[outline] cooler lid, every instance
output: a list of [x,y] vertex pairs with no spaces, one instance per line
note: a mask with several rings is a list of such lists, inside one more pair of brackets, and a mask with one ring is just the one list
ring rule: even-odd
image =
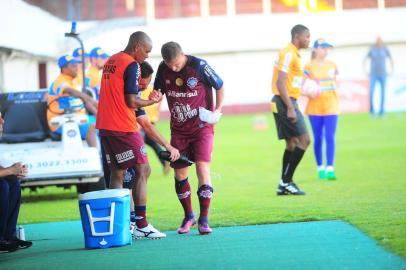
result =
[[127,189],[106,189],[108,190],[104,190],[89,192],[82,194],[79,195],[79,201],[84,200],[100,199],[107,198],[113,198],[129,196],[129,190]]

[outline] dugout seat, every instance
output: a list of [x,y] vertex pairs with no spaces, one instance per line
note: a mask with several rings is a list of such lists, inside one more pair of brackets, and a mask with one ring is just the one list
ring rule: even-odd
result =
[[47,104],[44,97],[44,93],[36,91],[35,94],[29,94],[32,92],[26,92],[1,94],[0,99],[0,107],[3,118],[5,121],[1,142],[9,143],[13,143],[36,142],[45,140],[48,134],[48,126],[46,122],[46,114]]

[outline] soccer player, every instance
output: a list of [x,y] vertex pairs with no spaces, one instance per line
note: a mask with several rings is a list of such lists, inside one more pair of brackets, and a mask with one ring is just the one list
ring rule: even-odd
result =
[[291,30],[291,41],[286,48],[282,49],[278,54],[278,58],[275,64],[273,72],[272,87],[273,96],[271,105],[276,125],[279,140],[285,140],[286,144],[286,148],[283,155],[282,175],[277,190],[277,195],[304,195],[305,193],[296,185],[292,179],[296,168],[301,160],[310,142],[308,133],[303,116],[298,107],[297,100],[300,94],[300,90],[302,85],[303,72],[301,67],[299,49],[308,48],[310,40],[310,33],[308,28],[302,25],[295,25]]
[[[199,187],[197,193],[200,205],[200,214],[198,222],[198,229],[200,234],[208,234],[212,232],[208,222],[208,213],[213,192],[210,174],[210,165],[214,133],[213,125],[202,121],[199,116],[199,106],[211,111],[214,109],[212,87],[216,90],[215,114],[219,115],[223,105],[224,94],[223,81],[204,60],[193,56],[184,54],[179,44],[175,42],[168,42],[162,46],[161,52],[163,60],[159,66],[154,84],[154,89],[162,91],[166,96],[171,116],[170,122],[171,134],[171,144],[190,159],[196,163],[196,172],[199,183]],[[189,233],[190,229],[196,222],[191,203],[191,190],[188,180],[189,168],[185,165],[174,164],[170,164],[175,169],[175,187],[178,198],[183,207],[185,216],[178,230],[179,234]]]
[[[312,54],[312,60],[305,66],[304,70],[305,76],[318,82],[321,90],[320,95],[314,98],[309,98],[305,112],[309,117],[312,129],[314,140],[314,154],[316,159],[318,175],[321,180],[336,180],[334,168],[335,144],[335,135],[338,121],[339,107],[339,97],[337,91],[336,77],[338,73],[336,64],[332,61],[327,59],[328,51],[332,46],[323,39],[318,39],[314,42]],[[327,165],[325,169],[323,163],[323,155],[322,151],[323,139],[326,143],[326,159]]]
[[[89,96],[74,88],[73,80],[77,76],[78,70],[78,65],[79,61],[75,60],[71,55],[63,55],[58,60],[58,65],[61,69],[61,73],[51,85],[48,94],[48,104],[49,108],[47,111],[47,116],[48,122],[51,132],[61,136],[63,127],[52,125],[52,118],[59,115],[65,111],[60,108],[66,106],[76,114],[86,114],[85,107],[90,113],[95,114],[97,110],[97,102]],[[86,139],[89,146],[93,147],[97,147],[96,134],[94,124],[86,123],[79,126],[82,139]]]
[[[141,98],[148,99],[149,95],[153,90],[153,86],[149,85],[152,78],[152,75],[154,71],[152,67],[148,62],[144,61],[141,65],[141,78],[139,82],[139,87],[141,91]],[[168,174],[170,170],[169,162],[168,162],[163,159],[159,157],[159,153],[163,150],[159,144],[155,141],[151,139],[149,135],[145,133],[144,129],[141,129],[144,139],[145,143],[151,147],[154,151],[158,158],[162,166],[164,175]],[[150,121],[154,125],[159,119],[159,113],[160,103],[144,107],[146,113]]]
[[[124,175],[127,169],[135,167],[136,171],[135,188],[133,193],[136,217],[136,229],[134,233],[136,237],[157,238],[167,237],[151,225],[147,220],[146,212],[147,190],[147,180],[150,174],[150,168],[143,139],[139,133],[136,116],[134,110],[159,102],[162,98],[162,94],[156,91],[152,93],[149,100],[144,100],[138,97],[138,82],[140,74],[140,64],[146,59],[152,48],[152,41],[146,33],[139,31],[131,34],[127,47],[124,50],[110,57],[103,69],[99,103],[96,120],[96,128],[98,128],[111,172],[110,188],[122,188]],[[171,160],[179,159],[179,151],[167,143],[165,147],[171,154]]]

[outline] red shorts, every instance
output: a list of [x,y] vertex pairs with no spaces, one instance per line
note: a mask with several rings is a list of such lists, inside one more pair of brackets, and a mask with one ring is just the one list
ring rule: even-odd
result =
[[[195,162],[198,161],[210,162],[213,148],[214,133],[212,129],[202,129],[197,133],[193,136],[186,136],[178,134],[172,134],[171,139],[171,145],[179,150],[180,153],[185,155],[191,160]],[[172,167],[176,169],[187,167],[187,165],[181,164],[171,164]]]
[[102,144],[104,148],[106,155],[107,162],[111,170],[112,169],[127,169],[133,167],[137,164],[144,164],[148,163],[146,148],[144,141],[140,134],[138,132],[134,133],[114,132],[102,131],[100,132]]

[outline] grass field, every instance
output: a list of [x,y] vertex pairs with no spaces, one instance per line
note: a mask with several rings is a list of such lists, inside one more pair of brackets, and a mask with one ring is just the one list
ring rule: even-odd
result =
[[[226,116],[216,128],[215,148],[213,156],[212,176],[215,192],[210,218],[212,227],[302,221],[341,219],[353,224],[372,237],[385,247],[406,258],[406,113],[391,113],[383,119],[372,119],[366,114],[344,115],[340,117],[337,138],[336,170],[338,181],[321,181],[317,179],[315,164],[312,149],[307,152],[295,175],[295,181],[308,195],[297,197],[276,197],[275,190],[280,177],[281,157],[285,144],[277,140],[272,115],[266,115],[270,127],[266,130],[256,132],[253,128],[254,115],[238,116]],[[24,203],[21,209],[19,223],[32,223],[80,219],[75,189],[68,190],[52,187],[33,193],[24,190]],[[155,157],[151,154],[152,174],[149,184],[149,194],[148,213],[149,221],[162,230],[175,230],[180,223],[183,212],[174,192],[173,173],[164,177]],[[168,136],[168,122],[162,122],[157,127]],[[195,195],[197,181],[195,175],[191,174],[190,181]],[[198,212],[197,196],[193,196],[194,210]]]

